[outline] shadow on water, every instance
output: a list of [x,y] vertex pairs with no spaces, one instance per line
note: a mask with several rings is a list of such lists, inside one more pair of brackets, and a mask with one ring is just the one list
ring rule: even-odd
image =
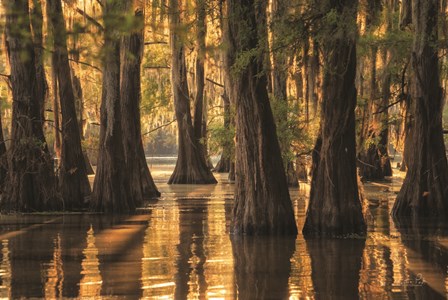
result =
[[46,298],[51,299],[65,297],[69,298],[80,297],[94,297],[112,295],[139,296],[141,289],[141,261],[142,253],[141,249],[143,234],[147,226],[148,216],[133,216],[109,217],[89,215],[44,216],[39,215],[32,216],[21,216],[19,220],[9,216],[2,218],[2,223],[21,224],[16,228],[0,235],[2,239],[2,258],[0,274],[2,282],[0,289],[0,296],[7,298]]
[[147,213],[142,215],[122,216],[103,216],[95,218],[95,220],[91,222],[94,232],[97,232],[95,236],[95,245],[98,250],[99,271],[102,281],[101,296],[114,296],[141,297],[141,280],[142,274],[141,263],[143,256],[142,246],[144,239],[146,229],[151,215]]

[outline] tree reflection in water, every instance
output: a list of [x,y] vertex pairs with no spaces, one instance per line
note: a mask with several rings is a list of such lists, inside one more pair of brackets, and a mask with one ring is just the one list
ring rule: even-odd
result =
[[407,281],[402,284],[409,298],[422,299],[445,299],[448,294],[447,280],[448,268],[448,250],[447,246],[448,230],[446,223],[433,219],[414,219],[399,217],[393,219],[397,229],[401,236],[401,242],[404,248],[406,249],[408,268],[411,275]]
[[261,236],[257,237],[247,236],[232,236],[231,239],[235,264],[234,269],[236,280],[238,296],[239,299],[287,299],[289,295],[289,285],[288,285],[291,269],[291,258],[295,250],[295,238],[287,237],[267,237]]
[[308,252],[311,258],[312,270],[312,277],[316,299],[357,299],[362,257],[365,245],[365,239],[319,238],[306,240]]
[[9,242],[6,238],[5,240],[2,240],[2,251],[1,249],[2,258],[0,266],[0,277],[1,281],[0,292],[0,297],[10,299],[11,297],[11,264],[10,257]]
[[[21,218],[17,218],[18,227],[13,233],[15,234],[10,238],[9,242],[11,269],[11,298],[15,299],[20,298],[24,298],[37,297],[41,298],[45,297],[45,287],[42,283],[59,282],[63,279],[60,274],[53,274],[50,270],[52,267],[52,261],[55,256],[55,242],[57,239],[57,233],[61,225],[62,218],[58,216],[44,222],[41,217],[33,216],[28,216]],[[61,296],[60,291],[53,291],[58,297]]]
[[[378,199],[367,208],[369,232],[366,239],[305,239],[300,234],[295,238],[233,236],[229,231],[233,200],[232,185],[218,185],[213,187],[197,186],[170,186],[165,192],[168,196],[142,210],[142,214],[109,216],[99,215],[2,215],[0,219],[1,260],[0,269],[0,296],[6,298],[108,298],[112,297],[164,299],[354,299],[432,299],[445,298],[447,294],[448,236],[447,224],[428,221],[390,220],[391,194],[381,192],[384,187],[371,185],[366,188],[367,199]],[[299,228],[303,225],[306,200],[296,192],[293,196]]]
[[79,296],[83,298],[94,297],[100,296],[101,292],[102,278],[99,270],[98,249],[95,243],[95,233],[92,224],[87,232],[86,243],[86,247],[82,252],[84,257],[81,264],[82,268],[81,273],[82,277],[80,283],[80,287]]
[[[204,248],[204,238],[208,230],[207,219],[208,201],[201,200],[198,202],[194,202],[194,199],[178,199],[179,219],[179,243],[176,247],[178,251],[178,255],[176,261],[176,271],[175,280],[176,286],[174,295],[175,299],[188,299],[188,297],[192,297],[204,300],[207,289],[207,282],[204,275],[204,266],[206,259]],[[197,205],[191,205],[192,202]]]

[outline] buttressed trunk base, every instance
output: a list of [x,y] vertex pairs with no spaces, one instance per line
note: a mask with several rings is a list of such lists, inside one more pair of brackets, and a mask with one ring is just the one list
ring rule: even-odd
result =
[[[257,51],[258,54],[239,70],[232,71],[230,78],[232,90],[231,99],[234,103],[236,108],[236,148],[235,201],[233,213],[233,231],[237,234],[260,235],[297,235],[297,229],[289,193],[287,181],[280,150],[273,116],[270,105],[267,88],[267,77],[264,71],[264,56],[263,51]],[[229,70],[234,66],[239,53],[258,49],[260,39],[266,35],[266,7],[261,1],[246,1],[232,0],[227,3],[228,18],[225,32],[229,47],[227,55],[225,60]],[[248,36],[247,32],[257,32]]]
[[320,134],[313,153],[313,174],[310,198],[305,224],[303,230],[304,236],[363,234],[367,228],[364,221],[358,188],[356,166],[355,117],[354,112],[356,104],[355,76],[356,72],[356,30],[347,31],[348,28],[356,28],[356,15],[357,1],[345,0],[343,1],[324,1],[323,6],[330,13],[336,12],[340,18],[349,21],[351,26],[341,26],[331,29],[337,32],[331,36],[326,36],[322,44],[326,61],[326,67],[324,71],[322,115]]

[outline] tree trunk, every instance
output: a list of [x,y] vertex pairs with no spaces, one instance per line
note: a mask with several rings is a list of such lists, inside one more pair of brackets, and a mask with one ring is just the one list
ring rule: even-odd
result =
[[318,94],[317,90],[318,90],[319,66],[319,57],[318,44],[317,40],[313,38],[312,40],[312,44],[311,48],[312,54],[309,60],[308,88],[309,92],[309,96],[312,108],[312,118],[314,118],[318,111]]
[[61,0],[47,0],[47,11],[49,23],[52,28],[54,45],[55,57],[54,61],[56,70],[58,86],[59,98],[61,104],[62,122],[62,145],[61,160],[59,174],[59,184],[66,210],[78,210],[85,207],[87,203],[84,198],[91,194],[90,184],[87,176],[87,172],[81,145],[81,141],[78,122],[75,105],[75,97],[71,79],[70,68],[68,57],[67,42],[67,36],[63,14]]
[[11,68],[11,81],[13,97],[13,105],[11,139],[11,145],[8,152],[9,164],[8,176],[5,184],[6,188],[5,192],[2,196],[2,210],[7,211],[19,211],[24,212],[62,209],[63,204],[56,191],[56,185],[52,161],[46,144],[42,126],[43,122],[41,106],[43,102],[38,83],[41,78],[37,78],[36,69],[36,60],[31,32],[30,23],[28,0],[3,1],[6,14],[6,33],[8,57]]
[[412,17],[412,1],[414,0],[403,0],[401,1],[400,20],[400,28],[403,28],[407,26],[413,22]]
[[207,31],[206,22],[206,6],[205,0],[196,0],[196,23],[197,21],[196,30],[197,55],[195,64],[196,74],[195,72],[196,87],[196,95],[194,103],[194,125],[193,123],[195,137],[205,159],[207,160],[206,149],[204,146],[204,140],[206,137],[206,126],[204,129],[204,98],[205,76],[206,35]]
[[122,126],[121,121],[120,92],[120,42],[119,31],[117,27],[117,18],[121,16],[124,11],[124,5],[118,1],[112,0],[106,0],[104,4],[104,20],[105,24],[104,33],[105,39],[104,43],[103,62],[103,87],[102,91],[101,116],[100,136],[98,162],[91,203],[91,210],[99,212],[123,213],[135,210],[135,205],[129,181],[129,176],[124,155]]
[[[123,131],[123,138],[124,152],[129,173],[129,177],[132,196],[138,206],[144,201],[142,200],[161,196],[155,185],[147,164],[141,134],[141,121],[140,111],[141,89],[141,66],[144,42],[144,18],[143,11],[137,7],[135,14],[135,22],[139,25],[130,34],[123,37],[122,42],[122,47],[121,94],[121,108],[122,112],[121,119]],[[133,4],[128,9],[128,11],[133,11]],[[132,4],[132,0],[127,3]]]
[[[222,173],[226,173],[230,172],[232,156],[233,140],[232,143],[225,143],[223,146],[221,157],[214,170],[215,172]],[[224,110],[224,127],[226,130],[230,130],[231,122],[230,100],[227,91],[228,87],[226,85],[224,89],[224,94],[222,95]]]
[[[278,117],[277,121],[286,125],[283,128],[288,126],[288,109],[287,86],[287,55],[284,50],[280,47],[283,31],[286,25],[282,22],[287,12],[287,4],[285,0],[272,0],[272,16],[273,20],[272,35],[273,50],[272,55],[272,60],[273,64],[272,69],[272,73],[273,93],[275,101],[280,101],[281,113]],[[287,176],[288,186],[293,187],[297,187],[299,186],[297,174],[294,168],[293,161],[284,161]],[[290,140],[284,139],[280,146],[283,154],[283,158],[287,159],[290,149]]]
[[[358,164],[360,177],[365,181],[383,180],[384,176],[381,161],[381,156],[376,139],[381,130],[377,115],[374,115],[375,111],[381,109],[376,99],[377,97],[377,53],[378,51],[377,46],[371,46],[371,51],[370,68],[369,72],[370,76],[370,83],[369,85],[370,93],[367,105],[364,106],[365,115],[362,123],[366,123],[366,131],[360,133],[366,136],[365,138],[361,138],[361,144],[359,145],[362,149],[359,155],[360,164]],[[367,138],[368,145],[365,145],[366,139]]]
[[170,44],[172,53],[171,58],[171,76],[173,91],[175,110],[178,128],[178,157],[175,169],[167,184],[215,184],[217,182],[207,165],[206,161],[200,146],[195,136],[190,110],[190,102],[188,88],[184,46],[179,31],[181,26],[180,17],[180,4],[178,0],[170,0],[170,12],[169,16],[170,30]]
[[303,55],[301,55],[302,50],[298,50],[296,54],[295,61],[296,67],[295,65],[294,80],[296,91],[297,105],[300,105],[300,101],[303,100],[304,95],[303,92],[303,83],[304,85],[303,78],[304,77],[303,70]]
[[231,161],[230,168],[228,176],[228,180],[231,182],[235,182],[236,176],[236,171],[235,162],[233,161]]
[[[223,73],[224,89],[222,97],[224,110],[224,126],[225,130],[230,131],[232,125],[234,127],[234,117],[232,114],[230,97],[231,95],[229,78],[230,72],[227,65],[223,63]],[[232,170],[232,164],[234,161],[234,142],[226,139],[226,142],[221,146],[223,147],[221,157],[214,170],[215,172],[222,173],[229,172],[229,180],[233,181],[235,177],[231,174],[234,170]],[[221,0],[220,5],[220,19],[220,28],[222,32],[221,41],[224,45],[225,41],[226,32],[225,34],[226,26],[224,26],[223,5],[223,1]],[[223,49],[221,53],[221,60],[224,60],[226,53],[227,49]]]
[[3,132],[2,117],[2,112],[0,109],[0,194],[4,191],[5,187],[5,183],[7,176],[8,163],[7,158],[7,152],[6,145]]
[[[392,59],[392,53],[388,48],[384,48],[381,55],[383,68],[383,77],[381,89],[382,96],[381,101],[380,108],[382,111],[379,115],[379,120],[381,124],[381,130],[379,134],[380,139],[378,147],[381,157],[381,163],[384,176],[393,176],[391,161],[389,155],[389,104],[391,96],[391,91],[392,73],[388,68],[389,64]],[[394,22],[393,15],[397,11],[396,0],[392,0],[384,4],[383,8],[385,11],[386,27],[386,31],[392,30]]]
[[325,1],[321,4],[327,13],[336,13],[341,18],[345,20],[344,25],[322,25],[331,27],[325,28],[334,34],[330,36],[325,36],[322,42],[326,68],[324,73],[322,114],[320,136],[316,144],[313,156],[313,175],[311,186],[310,200],[303,232],[305,236],[320,235],[330,235],[359,234],[364,233],[366,229],[359,196],[356,168],[355,120],[354,111],[356,104],[355,74],[356,70],[356,14],[358,1],[346,0],[342,1]]
[[44,113],[45,109],[45,105],[44,105],[48,87],[45,74],[44,61],[43,33],[43,25],[42,0],[32,0],[32,8],[30,12],[32,30],[33,42],[34,42],[35,60],[37,83],[36,90],[39,99],[40,113],[41,114],[40,119],[44,121],[45,120]]
[[53,121],[54,143],[53,147],[55,154],[55,158],[58,158],[58,164],[61,157],[61,138],[60,113],[59,102],[60,104],[59,94],[57,68],[57,53],[53,51],[51,59],[51,73],[53,99],[52,103],[53,113]]
[[383,70],[382,91],[381,102],[379,108],[382,112],[378,114],[378,122],[380,123],[380,127],[378,147],[379,152],[381,161],[381,168],[384,176],[392,176],[392,168],[389,155],[389,113],[388,115],[389,100],[391,96],[390,88],[391,84],[391,72],[387,70],[388,60],[388,50],[384,48],[382,55],[383,66]]
[[264,51],[259,51],[242,66],[236,64],[236,58],[243,53],[254,53],[266,33],[266,9],[265,4],[254,0],[246,1],[232,0],[227,2],[226,38],[228,46],[228,52],[224,60],[228,69],[236,68],[230,75],[232,91],[231,99],[234,103],[236,108],[236,176],[233,230],[236,234],[250,234],[293,235],[298,234],[290,198],[273,116],[270,105],[267,88],[267,78],[264,66]]
[[437,28],[438,24],[439,0],[413,0],[412,7],[412,16],[414,32],[414,40],[411,60],[413,69],[413,75],[411,81],[411,112],[413,117],[411,159],[408,163],[408,171],[392,211],[394,216],[411,216],[415,217],[428,216],[446,218],[448,211],[448,168],[442,126],[442,114],[444,102],[442,96],[443,92],[440,86],[438,51],[437,47],[438,35]]
[[[297,63],[296,71],[294,77],[295,84],[297,96],[297,104],[300,108],[300,101],[304,99],[303,89],[304,83],[304,79],[303,70],[303,64],[304,64],[302,55],[300,55],[301,49],[296,56],[296,65]],[[300,156],[296,158],[295,170],[297,175],[296,175],[298,180],[306,181],[308,180],[308,176],[306,168],[306,163],[305,156]]]
[[[74,68],[72,64],[71,71],[71,79],[74,93],[75,97],[75,105],[78,122],[79,129],[81,140],[84,140],[84,127],[85,123],[84,114],[84,107],[83,92],[81,82],[79,76],[77,76]],[[86,170],[88,175],[94,175],[95,173],[92,166],[89,158],[85,149],[83,149],[83,153],[84,159],[86,166]],[[74,49],[75,47],[73,58],[78,64],[79,59],[79,55],[76,54],[80,52],[75,44]]]
[[307,127],[309,126],[310,116],[310,110],[309,108],[310,100],[309,79],[310,81],[309,63],[310,59],[309,52],[310,45],[308,37],[305,37],[303,48],[303,85],[302,85],[304,88],[303,99],[305,103],[305,122]]
[[[370,46],[370,65],[369,76],[370,74],[369,86],[370,92],[368,102],[365,108],[366,118],[362,124],[366,123],[366,130],[360,133],[365,136],[361,138],[361,144],[359,145],[362,149],[359,155],[360,163],[358,164],[359,168],[359,173],[362,179],[368,181],[383,180],[385,176],[383,166],[386,162],[385,161],[384,153],[388,154],[384,150],[385,146],[379,143],[386,141],[377,139],[382,134],[384,135],[382,116],[385,114],[378,112],[383,109],[381,105],[384,101],[382,96],[380,101],[378,100],[377,67],[378,46],[374,44]],[[376,23],[378,18],[382,3],[378,0],[367,0],[366,24],[368,33],[372,34],[377,27]],[[368,145],[364,145],[367,139]],[[383,7],[387,9],[385,4]]]
[[75,73],[75,71],[73,67],[71,69],[71,79],[74,93],[75,97],[75,105],[78,122],[79,129],[81,138],[81,140],[84,140],[84,132],[83,127],[84,129],[83,122],[84,124],[83,112],[84,108],[83,97],[83,93],[80,79],[79,78]]

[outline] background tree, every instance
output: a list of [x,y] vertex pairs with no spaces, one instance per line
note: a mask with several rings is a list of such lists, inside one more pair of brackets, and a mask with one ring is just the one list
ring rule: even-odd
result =
[[207,31],[206,14],[206,0],[196,0],[196,40],[197,56],[195,62],[196,95],[194,103],[194,113],[193,124],[195,136],[198,144],[207,161],[207,150],[204,146],[206,135],[206,123],[204,119],[204,112],[205,96],[204,92],[205,84],[205,69],[206,47],[206,35]]
[[60,159],[62,150],[60,118],[60,104],[58,82],[58,72],[57,68],[58,54],[55,50],[51,55],[51,77],[52,99],[53,123],[53,128],[54,140],[53,149],[55,154],[55,158]]
[[236,108],[236,164],[235,200],[232,226],[235,233],[256,235],[263,234],[293,235],[297,233],[297,229],[292,208],[288,187],[275,125],[269,101],[267,86],[268,82],[265,70],[266,38],[266,3],[258,1],[240,1],[232,0],[227,2],[226,39],[228,51],[224,61],[232,72],[230,76],[231,98]]
[[143,199],[158,197],[160,194],[155,185],[147,164],[141,134],[141,117],[140,113],[141,87],[141,66],[144,43],[144,17],[142,7],[134,0],[129,0],[127,3],[127,12],[131,16],[130,32],[124,35],[121,42],[121,99],[120,103],[121,107],[121,122],[123,130],[123,137],[124,153],[129,174],[129,179],[132,195],[137,205],[142,203]]
[[44,104],[48,89],[47,81],[45,75],[44,53],[43,40],[44,33],[43,32],[43,26],[44,20],[42,6],[42,0],[33,0],[29,2],[30,4],[30,13],[31,27],[34,46],[35,58],[35,62],[37,81],[37,85],[36,87],[40,102],[41,115],[41,119],[44,120]]
[[3,1],[6,17],[6,39],[9,62],[11,70],[11,82],[13,98],[13,107],[11,137],[11,143],[8,152],[8,161],[9,165],[7,179],[5,185],[6,189],[2,197],[2,209],[8,211],[37,211],[61,209],[63,204],[56,191],[55,177],[53,171],[53,163],[49,154],[42,127],[42,111],[43,95],[38,87],[39,79],[36,70],[36,57],[31,32],[28,0],[19,0],[17,1]]
[[[287,89],[288,69],[288,52],[282,40],[286,36],[288,36],[287,21],[287,10],[288,6],[286,0],[272,0],[271,6],[272,8],[272,47],[272,74],[273,96],[279,111],[276,121],[277,126],[280,126],[282,130],[287,129],[288,123],[289,116],[288,115],[289,109]],[[281,145],[284,163],[287,174],[288,185],[291,187],[298,187],[298,178],[294,166],[294,158],[291,154],[291,140],[287,138],[281,140]]]
[[204,154],[198,141],[195,137],[194,129],[191,116],[186,64],[185,59],[185,47],[181,38],[181,9],[182,3],[177,0],[170,0],[169,5],[170,10],[169,15],[170,38],[171,56],[171,81],[173,93],[176,117],[178,128],[178,159],[173,173],[168,182],[170,184],[213,184],[217,182],[207,165]]
[[52,28],[55,54],[53,62],[57,77],[57,84],[62,116],[62,146],[61,159],[59,171],[59,187],[64,201],[64,205],[66,210],[80,209],[86,206],[85,197],[90,196],[91,190],[81,145],[81,139],[75,105],[75,97],[71,79],[71,72],[69,62],[67,46],[67,38],[61,0],[47,0],[47,11],[49,23]]
[[323,98],[320,133],[313,154],[313,177],[311,183],[310,199],[303,231],[304,235],[333,235],[357,233],[365,233],[366,226],[363,217],[358,188],[356,166],[355,118],[354,111],[356,104],[356,90],[355,86],[356,64],[356,40],[357,30],[356,23],[357,1],[346,0],[342,1],[330,1],[319,2],[321,12],[324,17],[320,30],[322,37],[323,56],[325,60],[322,93]]
[[412,23],[414,30],[414,39],[411,59],[412,71],[410,96],[411,106],[411,115],[413,120],[411,129],[412,143],[411,153],[407,162],[408,171],[392,211],[394,216],[433,216],[446,217],[448,210],[448,168],[442,126],[443,91],[440,86],[438,48],[437,50],[439,1],[435,0],[412,0]]
[[[359,157],[360,163],[358,164],[360,172],[360,176],[365,180],[380,180],[384,179],[383,170],[381,164],[381,159],[376,140],[379,132],[377,118],[373,114],[378,106],[379,92],[377,71],[378,67],[378,44],[372,41],[367,47],[367,56],[359,59],[364,59],[365,64],[368,65],[366,74],[361,74],[368,77],[368,87],[367,91],[368,95],[360,95],[367,98],[364,102],[362,115],[359,146],[360,150]],[[365,23],[366,29],[365,35],[372,40],[374,40],[380,17],[381,7],[381,1],[377,0],[367,0],[365,4]]]
[[120,91],[120,37],[121,35],[120,26],[124,20],[125,3],[118,0],[106,0],[104,3],[104,32],[103,65],[103,77],[101,111],[100,138],[98,163],[91,201],[91,210],[103,212],[118,212],[122,213],[134,210],[136,206],[130,186],[129,179],[129,175],[124,154],[122,125],[121,120]]
[[3,132],[3,127],[1,113],[0,111],[0,192],[2,192],[5,187],[4,184],[7,177],[7,153],[6,144]]
[[[221,97],[223,106],[223,129],[218,131],[219,130],[211,131],[213,136],[223,137],[220,140],[220,145],[222,148],[221,156],[219,161],[215,167],[214,171],[220,173],[229,173],[229,179],[234,181],[234,156],[235,158],[234,149],[234,127],[235,122],[234,117],[234,112],[231,107],[231,103],[230,96],[231,98],[230,83],[230,70],[228,65],[224,63],[222,67],[222,76],[224,84],[223,92]],[[219,28],[221,32],[221,38],[220,42],[224,45],[226,44],[225,36],[228,34],[225,31],[227,27],[224,20],[224,1],[220,0],[219,3]],[[222,47],[220,53],[220,60],[224,62],[226,54],[230,49],[226,49],[226,47]]]
[[[363,38],[365,41],[366,54],[357,59],[364,60],[367,66],[367,70],[360,75],[368,78],[368,88],[367,95],[360,95],[361,98],[365,97],[366,99],[362,108],[363,112],[361,122],[359,150],[359,161],[358,165],[360,172],[360,176],[365,180],[383,180],[385,176],[391,176],[392,172],[390,160],[388,153],[388,106],[390,95],[391,78],[387,67],[388,59],[388,54],[386,46],[380,53],[379,48],[381,41],[379,34],[380,28],[384,25],[390,31],[391,22],[390,17],[386,14],[391,14],[392,8],[386,3],[376,0],[367,0],[365,4],[365,23],[366,29]],[[380,63],[383,63],[384,78],[381,78],[380,67]],[[382,18],[382,11],[384,20]]]

